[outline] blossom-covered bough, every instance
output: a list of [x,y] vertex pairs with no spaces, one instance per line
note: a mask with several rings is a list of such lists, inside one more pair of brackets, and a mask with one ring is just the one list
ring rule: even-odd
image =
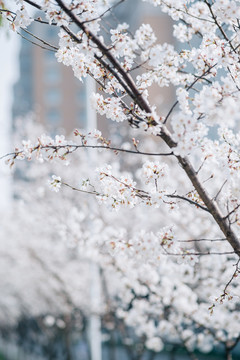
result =
[[[156,44],[156,37],[150,25],[142,24],[134,33],[128,24],[120,23],[105,33],[105,20],[119,3],[96,0],[88,1],[26,1],[18,1],[18,11],[2,11],[13,29],[26,28],[34,19],[27,14],[27,4],[43,12],[35,21],[59,27],[59,47],[56,53],[57,60],[67,66],[71,66],[74,74],[80,81],[89,76],[95,79],[100,91],[92,95],[92,104],[99,114],[129,127],[129,132],[134,131],[135,136],[130,144],[112,145],[98,130],[85,133],[80,130],[75,130],[75,142],[70,142],[60,135],[53,139],[45,135],[39,136],[37,142],[26,141],[9,156],[9,162],[12,166],[16,159],[31,159],[35,153],[39,161],[60,160],[67,163],[71,154],[82,148],[96,148],[116,154],[122,152],[138,158],[141,164],[131,174],[110,165],[101,164],[94,175],[90,174],[75,185],[59,176],[53,176],[50,185],[57,192],[62,185],[96,196],[99,202],[115,210],[129,208],[154,208],[157,214],[165,214],[167,226],[159,218],[159,229],[155,233],[151,231],[106,238],[105,246],[116,258],[117,264],[123,256],[129,259],[128,269],[123,271],[118,263],[116,267],[127,283],[134,268],[139,289],[133,289],[132,295],[139,291],[135,298],[128,294],[126,302],[130,299],[131,305],[127,312],[123,302],[121,316],[126,318],[126,322],[132,325],[131,312],[136,311],[144,315],[135,325],[139,333],[148,313],[150,321],[154,316],[159,289],[166,285],[159,275],[169,270],[169,263],[164,267],[163,257],[187,259],[200,271],[198,291],[194,292],[193,280],[188,279],[189,303],[194,304],[190,314],[183,304],[176,301],[181,297],[177,292],[181,287],[173,281],[169,288],[169,296],[161,299],[162,308],[158,310],[159,317],[167,321],[166,334],[173,343],[183,337],[182,341],[190,347],[208,339],[202,348],[209,349],[208,344],[222,341],[228,350],[238,343],[239,335],[237,330],[220,333],[217,329],[218,310],[213,310],[214,321],[207,323],[197,312],[197,303],[211,311],[216,306],[215,302],[224,302],[225,314],[236,316],[237,305],[227,305],[224,300],[239,300],[239,290],[236,279],[239,273],[240,237],[240,191],[240,140],[239,125],[240,103],[239,57],[240,37],[240,2],[231,0],[202,1],[172,0],[147,0],[149,6],[158,6],[174,20],[173,34],[183,47],[178,51],[170,44]],[[175,86],[177,99],[167,111],[157,108],[152,102],[148,90],[158,87]],[[162,263],[161,270],[156,270],[156,283],[154,278],[145,280],[141,268],[143,262],[157,263],[160,256]],[[219,274],[224,273],[221,292],[218,296],[208,289],[207,273],[210,269],[217,272],[213,276],[219,285]],[[162,346],[156,338],[160,332],[164,339],[164,322],[159,322],[159,330],[151,328],[148,346],[159,350]],[[201,257],[197,266],[195,254],[211,254],[214,258],[214,253],[221,254],[221,260],[214,261],[214,268],[207,257]],[[179,310],[179,323],[170,329],[170,317],[164,306],[165,301],[167,309],[175,315]],[[195,245],[193,250],[180,250],[178,240],[186,240]],[[198,333],[198,329],[204,329],[204,340],[197,336],[191,345],[190,340],[193,333]],[[185,334],[180,330],[188,326],[191,321],[191,334]],[[177,261],[173,260],[172,275],[177,273]],[[216,295],[211,304],[206,306],[210,295]],[[152,301],[146,301],[144,290],[148,292]],[[187,269],[181,276],[188,277],[191,270]],[[154,137],[156,141],[144,140]]]
[[[66,334],[71,324],[66,323],[75,309],[79,310],[84,320],[91,312],[89,297],[89,267],[92,260],[101,268],[102,290],[101,302],[97,312],[101,315],[103,331],[114,341],[115,332],[120,332],[122,341],[132,354],[137,343],[145,344],[148,349],[158,352],[163,349],[163,345],[186,348],[193,358],[192,350],[197,348],[204,352],[208,352],[216,345],[222,344],[230,351],[238,342],[239,330],[238,295],[238,280],[234,278],[227,287],[223,296],[224,288],[233,275],[236,256],[227,246],[224,238],[217,238],[219,232],[209,219],[209,214],[193,206],[192,211],[188,211],[188,202],[184,203],[182,207],[186,215],[177,227],[179,220],[178,211],[166,210],[162,204],[157,210],[152,206],[136,206],[133,211],[127,206],[118,212],[96,207],[88,209],[89,193],[83,194],[80,198],[71,190],[57,191],[62,184],[56,176],[51,180],[55,182],[53,193],[42,187],[49,172],[60,173],[62,166],[62,160],[53,162],[33,163],[21,162],[21,170],[29,180],[26,192],[26,181],[16,181],[15,193],[21,194],[21,202],[15,201],[13,215],[9,218],[4,217],[1,229],[1,239],[8,238],[8,245],[2,240],[0,250],[1,260],[0,271],[3,279],[0,283],[1,298],[0,302],[1,314],[1,328],[12,326],[18,321],[34,317],[38,321],[43,321],[49,331],[57,331],[59,322]],[[70,166],[65,167],[64,174],[67,186],[81,178],[87,180],[76,190],[93,189],[86,177],[91,171],[86,154],[82,151],[72,153]],[[24,137],[31,138],[44,131],[38,126],[33,133],[33,125],[29,126],[24,118],[24,127],[20,124],[17,128],[17,142]],[[102,171],[109,175],[111,170],[119,181],[121,175],[115,163],[112,169],[103,165],[109,161],[111,153],[102,152],[97,177]],[[153,165],[156,170],[156,163],[147,162],[139,174],[143,181],[142,187],[148,181],[155,181],[147,176]],[[136,164],[135,153],[128,153],[123,157]],[[202,244],[209,243],[210,238],[218,250],[216,255],[211,248]],[[134,338],[129,328],[133,328],[137,334]],[[107,205],[112,209],[113,205],[112,199]],[[150,147],[159,146],[153,141]],[[3,276],[8,268],[8,278]],[[184,187],[184,179],[178,179]],[[141,346],[141,352],[145,352],[145,347]],[[79,338],[85,330],[79,331]],[[197,252],[203,255],[198,259]],[[38,345],[43,341],[37,338]],[[175,222],[175,229],[170,225]],[[55,142],[61,140],[56,136]],[[89,220],[91,228],[89,232]]]

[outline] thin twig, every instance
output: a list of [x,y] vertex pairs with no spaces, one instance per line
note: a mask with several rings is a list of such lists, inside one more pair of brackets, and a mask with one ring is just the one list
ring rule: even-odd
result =
[[[212,66],[211,66],[206,70],[204,72],[201,76],[195,76],[196,78],[193,82],[193,83],[189,85],[186,89],[186,91],[189,91],[197,82],[205,77],[205,75],[207,75],[211,70],[213,68],[217,65],[215,64]],[[179,102],[178,99],[172,106],[167,114],[165,119],[163,123],[164,124],[166,124],[168,119],[172,112]]]
[[178,195],[174,195],[175,194],[171,195],[167,195],[167,197],[171,198],[175,198],[183,200],[189,202],[189,203],[194,205],[198,207],[207,212],[209,212],[209,209],[194,201],[190,199],[183,196]]
[[192,242],[214,242],[225,241],[226,239],[227,238],[212,239],[203,238],[199,239],[195,239],[181,240],[176,240],[176,241],[185,243]]
[[214,255],[232,255],[236,253],[234,251],[218,252],[213,252],[209,251],[205,252],[192,252],[176,253],[172,253],[168,252],[164,247],[164,251],[165,250],[167,255],[176,256],[184,256],[182,257],[189,256],[197,256]]
[[236,277],[240,272],[239,264],[240,260],[240,257],[237,262],[234,266],[235,266],[235,270],[229,281],[227,283],[225,287],[222,295],[220,296],[222,297],[224,297],[229,294],[227,294],[227,289],[232,282],[235,277],[236,279]]
[[33,44],[34,45],[35,45],[41,48],[41,49],[53,52],[55,52],[55,50],[50,49],[43,46],[33,41],[26,37],[22,34],[20,32],[16,31],[19,36],[20,36],[27,41]]
[[40,38],[26,29],[24,28],[22,28],[20,29],[27,33],[31,36],[40,41],[45,45],[46,45],[56,50],[60,49],[59,48],[55,46]]
[[[64,145],[49,145],[41,146],[37,145],[34,149],[33,147],[33,152],[40,150],[46,150],[51,149],[55,151],[57,151],[61,149],[65,149],[68,150],[68,153],[72,153],[71,152],[81,148],[88,148],[97,149],[110,150],[115,152],[119,152],[135,154],[149,156],[173,156],[173,152],[167,153],[153,153],[145,152],[138,150],[138,151],[113,147],[102,145],[79,145],[68,144]],[[0,161],[1,160],[5,158],[13,156],[15,158],[23,153],[23,149],[18,151],[9,153],[4,155],[0,157]]]
[[236,205],[236,206],[233,210],[229,212],[227,216],[226,215],[224,219],[228,219],[240,206],[240,204]]
[[224,186],[227,182],[229,180],[225,180],[224,182],[217,193],[214,197],[213,199],[216,201],[222,190]]
[[88,20],[86,20],[82,22],[83,24],[98,20],[99,19],[101,19],[106,13],[111,12],[114,8],[118,6],[126,0],[122,0],[118,1],[118,2],[114,4],[102,13],[102,14],[95,18]]

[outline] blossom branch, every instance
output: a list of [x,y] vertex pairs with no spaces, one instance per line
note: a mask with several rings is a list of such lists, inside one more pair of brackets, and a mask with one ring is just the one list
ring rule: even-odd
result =
[[[105,55],[112,65],[114,69],[116,69],[122,77],[128,87],[130,91],[130,95],[133,99],[139,106],[142,109],[151,114],[151,110],[149,106],[138,90],[132,78],[123,68],[116,58],[112,54],[109,50],[92,32],[85,27],[85,26],[79,19],[65,4],[62,0],[55,0],[61,8],[73,21],[87,36],[97,47],[101,51],[103,55]],[[111,68],[108,69],[115,77],[116,71]]]
[[[53,150],[57,156],[58,151],[64,149],[67,151],[64,155],[70,154],[79,149],[83,148],[87,149],[91,149],[110,150],[116,153],[116,154],[120,152],[125,153],[142,155],[147,156],[155,156],[153,157],[162,156],[173,156],[173,152],[165,153],[158,153],[146,152],[139,150],[133,150],[120,148],[103,145],[89,145],[85,144],[79,145],[75,144],[57,145],[43,145],[39,144],[31,148],[30,153],[38,152],[41,150]],[[20,156],[24,156],[25,150],[23,149],[21,150],[20,150],[3,155],[0,158],[0,160],[10,157],[14,160],[18,157]]]
[[[97,49],[104,55],[111,65],[108,70],[113,74],[114,78],[116,73],[118,73],[128,90],[128,93],[136,104],[138,105],[140,109],[146,112],[146,114],[151,114],[152,112],[151,108],[136,86],[131,76],[129,75],[110,50],[97,35],[94,35],[66,5],[62,0],[56,0],[56,1],[60,7],[71,19],[86,35],[91,42],[96,45]],[[234,232],[228,221],[224,217],[216,201],[212,200],[201,182],[198,178],[196,171],[187,157],[175,155],[180,165],[185,172],[207,208],[224,234],[236,253],[236,254],[240,255],[240,241],[238,237]],[[177,145],[172,136],[172,135],[164,125],[162,125],[158,135],[162,138],[165,143],[173,150]],[[153,118],[150,125],[154,127],[158,124]],[[209,62],[203,59],[203,60],[206,66]],[[208,65],[207,73],[212,67]],[[34,4],[31,0],[30,2],[34,7]],[[199,79],[195,79],[196,82]],[[193,87],[194,82],[192,84]]]

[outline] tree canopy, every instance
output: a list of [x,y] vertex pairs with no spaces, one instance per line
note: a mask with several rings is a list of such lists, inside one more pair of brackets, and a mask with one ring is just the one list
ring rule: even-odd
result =
[[[51,136],[39,133],[35,140],[29,135],[12,153],[4,156],[11,167],[19,160],[36,160],[37,164],[30,164],[30,169],[41,167],[48,177],[50,165],[57,170],[49,180],[49,186],[54,192],[49,219],[55,219],[59,234],[68,242],[72,240],[82,258],[98,263],[103,273],[102,292],[102,304],[108,304],[115,316],[134,329],[137,336],[143,337],[146,347],[158,352],[168,343],[181,344],[191,353],[195,348],[208,352],[217,344],[224,344],[227,359],[231,359],[231,352],[239,340],[239,311],[240,191],[240,135],[239,130],[240,98],[239,67],[240,25],[240,2],[231,0],[202,1],[172,0],[146,0],[146,6],[159,7],[164,14],[172,19],[175,44],[157,43],[157,37],[150,24],[142,24],[136,29],[133,25],[118,21],[114,15],[124,2],[94,0],[88,1],[36,1],[24,0],[17,2],[17,10],[1,8],[1,13],[13,31],[26,30],[33,21],[58,28],[59,44],[57,48],[38,37],[40,44],[56,53],[56,60],[72,68],[74,76],[81,82],[90,77],[96,81],[97,89],[91,96],[91,104],[98,114],[115,122],[117,129],[125,128],[125,134],[119,142],[115,137],[105,138],[99,130],[74,129],[72,138],[67,139],[62,135]],[[152,98],[165,87],[174,88],[175,98],[170,106],[155,104]],[[66,201],[70,213],[64,221],[57,219],[58,208],[63,213]],[[90,198],[98,201],[84,210],[83,200]],[[35,17],[29,15],[29,8],[37,9],[43,15]],[[97,163],[91,159],[90,151],[99,153]],[[35,181],[39,182],[40,176],[34,175]],[[99,313],[104,314],[106,309],[101,308]],[[28,199],[31,208],[31,202],[35,195]],[[29,210],[34,219],[34,210]]]

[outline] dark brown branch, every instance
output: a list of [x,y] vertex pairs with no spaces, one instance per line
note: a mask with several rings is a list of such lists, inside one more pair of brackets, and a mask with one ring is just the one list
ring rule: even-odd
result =
[[43,9],[41,7],[41,6],[30,0],[24,0],[25,2],[34,7],[38,9],[39,10]]
[[240,204],[236,205],[236,206],[233,210],[229,212],[227,216],[226,215],[224,219],[229,219],[229,218],[240,206]]
[[0,8],[0,13],[3,12],[8,12],[6,13],[12,14],[16,16],[16,12],[10,11],[12,10]]
[[183,196],[177,195],[167,195],[167,197],[171,198],[175,198],[183,200],[189,202],[191,204],[195,205],[195,206],[200,208],[205,211],[209,212],[208,208],[207,208],[196,202],[190,199]]

